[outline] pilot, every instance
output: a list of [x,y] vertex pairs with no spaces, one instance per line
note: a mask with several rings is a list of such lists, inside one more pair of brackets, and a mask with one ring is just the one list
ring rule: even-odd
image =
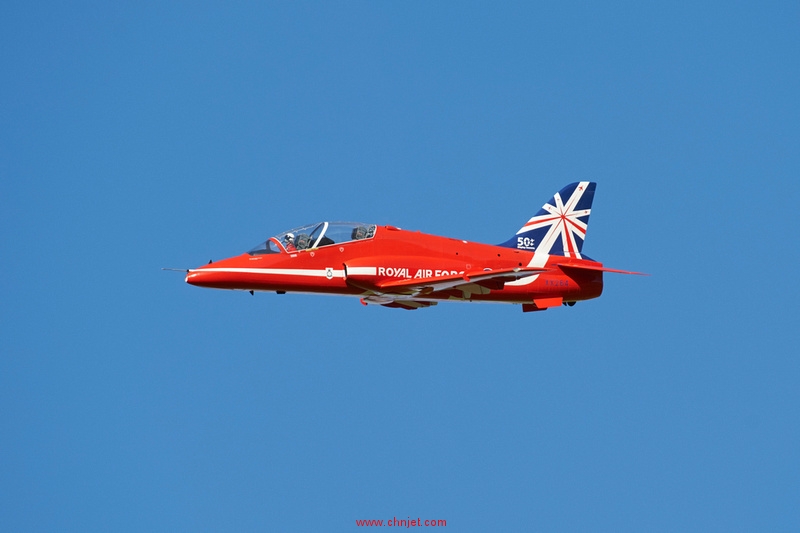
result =
[[287,251],[290,252],[296,251],[296,246],[295,248],[294,241],[295,237],[293,233],[290,232],[285,235],[284,240],[284,246]]

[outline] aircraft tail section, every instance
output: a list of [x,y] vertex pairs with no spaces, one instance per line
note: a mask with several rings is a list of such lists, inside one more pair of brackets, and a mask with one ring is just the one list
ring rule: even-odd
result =
[[558,192],[510,239],[499,246],[531,251],[540,254],[558,255],[582,259],[581,252],[586,233],[596,186],[595,182],[584,181],[569,184]]

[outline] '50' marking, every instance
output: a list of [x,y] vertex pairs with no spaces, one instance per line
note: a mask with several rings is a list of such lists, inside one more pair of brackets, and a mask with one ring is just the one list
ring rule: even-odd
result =
[[527,237],[517,237],[517,248],[521,248],[534,250],[535,246],[534,239]]

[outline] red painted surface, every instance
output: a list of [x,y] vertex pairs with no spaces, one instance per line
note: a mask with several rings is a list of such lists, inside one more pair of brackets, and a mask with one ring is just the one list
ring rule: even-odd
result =
[[612,271],[593,261],[555,255],[534,257],[534,252],[465,241],[403,230],[390,226],[377,226],[372,237],[308,249],[288,251],[276,240],[280,253],[254,254],[247,253],[202,266],[187,273],[186,282],[195,286],[222,289],[299,292],[359,296],[363,302],[405,308],[423,307],[442,300],[491,302],[526,304],[524,310],[537,310],[565,303],[591,299],[601,295],[603,288],[603,270]]

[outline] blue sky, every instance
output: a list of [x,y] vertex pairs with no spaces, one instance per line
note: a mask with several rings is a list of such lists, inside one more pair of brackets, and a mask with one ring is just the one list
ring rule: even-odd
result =
[[[795,216],[800,196],[800,10],[796,3],[610,4],[348,3],[37,3],[6,5],[1,9],[0,254],[0,515],[9,531],[356,531],[355,519],[436,518],[455,531],[787,531],[800,529],[800,411]],[[650,272],[651,278],[608,276],[601,299],[524,316],[518,306],[448,305],[413,312],[361,306],[355,299],[200,290],[160,267],[191,267],[245,251],[271,234],[318,220],[359,220],[491,243],[505,241],[561,186],[582,179],[599,183],[584,251],[611,267]]]

